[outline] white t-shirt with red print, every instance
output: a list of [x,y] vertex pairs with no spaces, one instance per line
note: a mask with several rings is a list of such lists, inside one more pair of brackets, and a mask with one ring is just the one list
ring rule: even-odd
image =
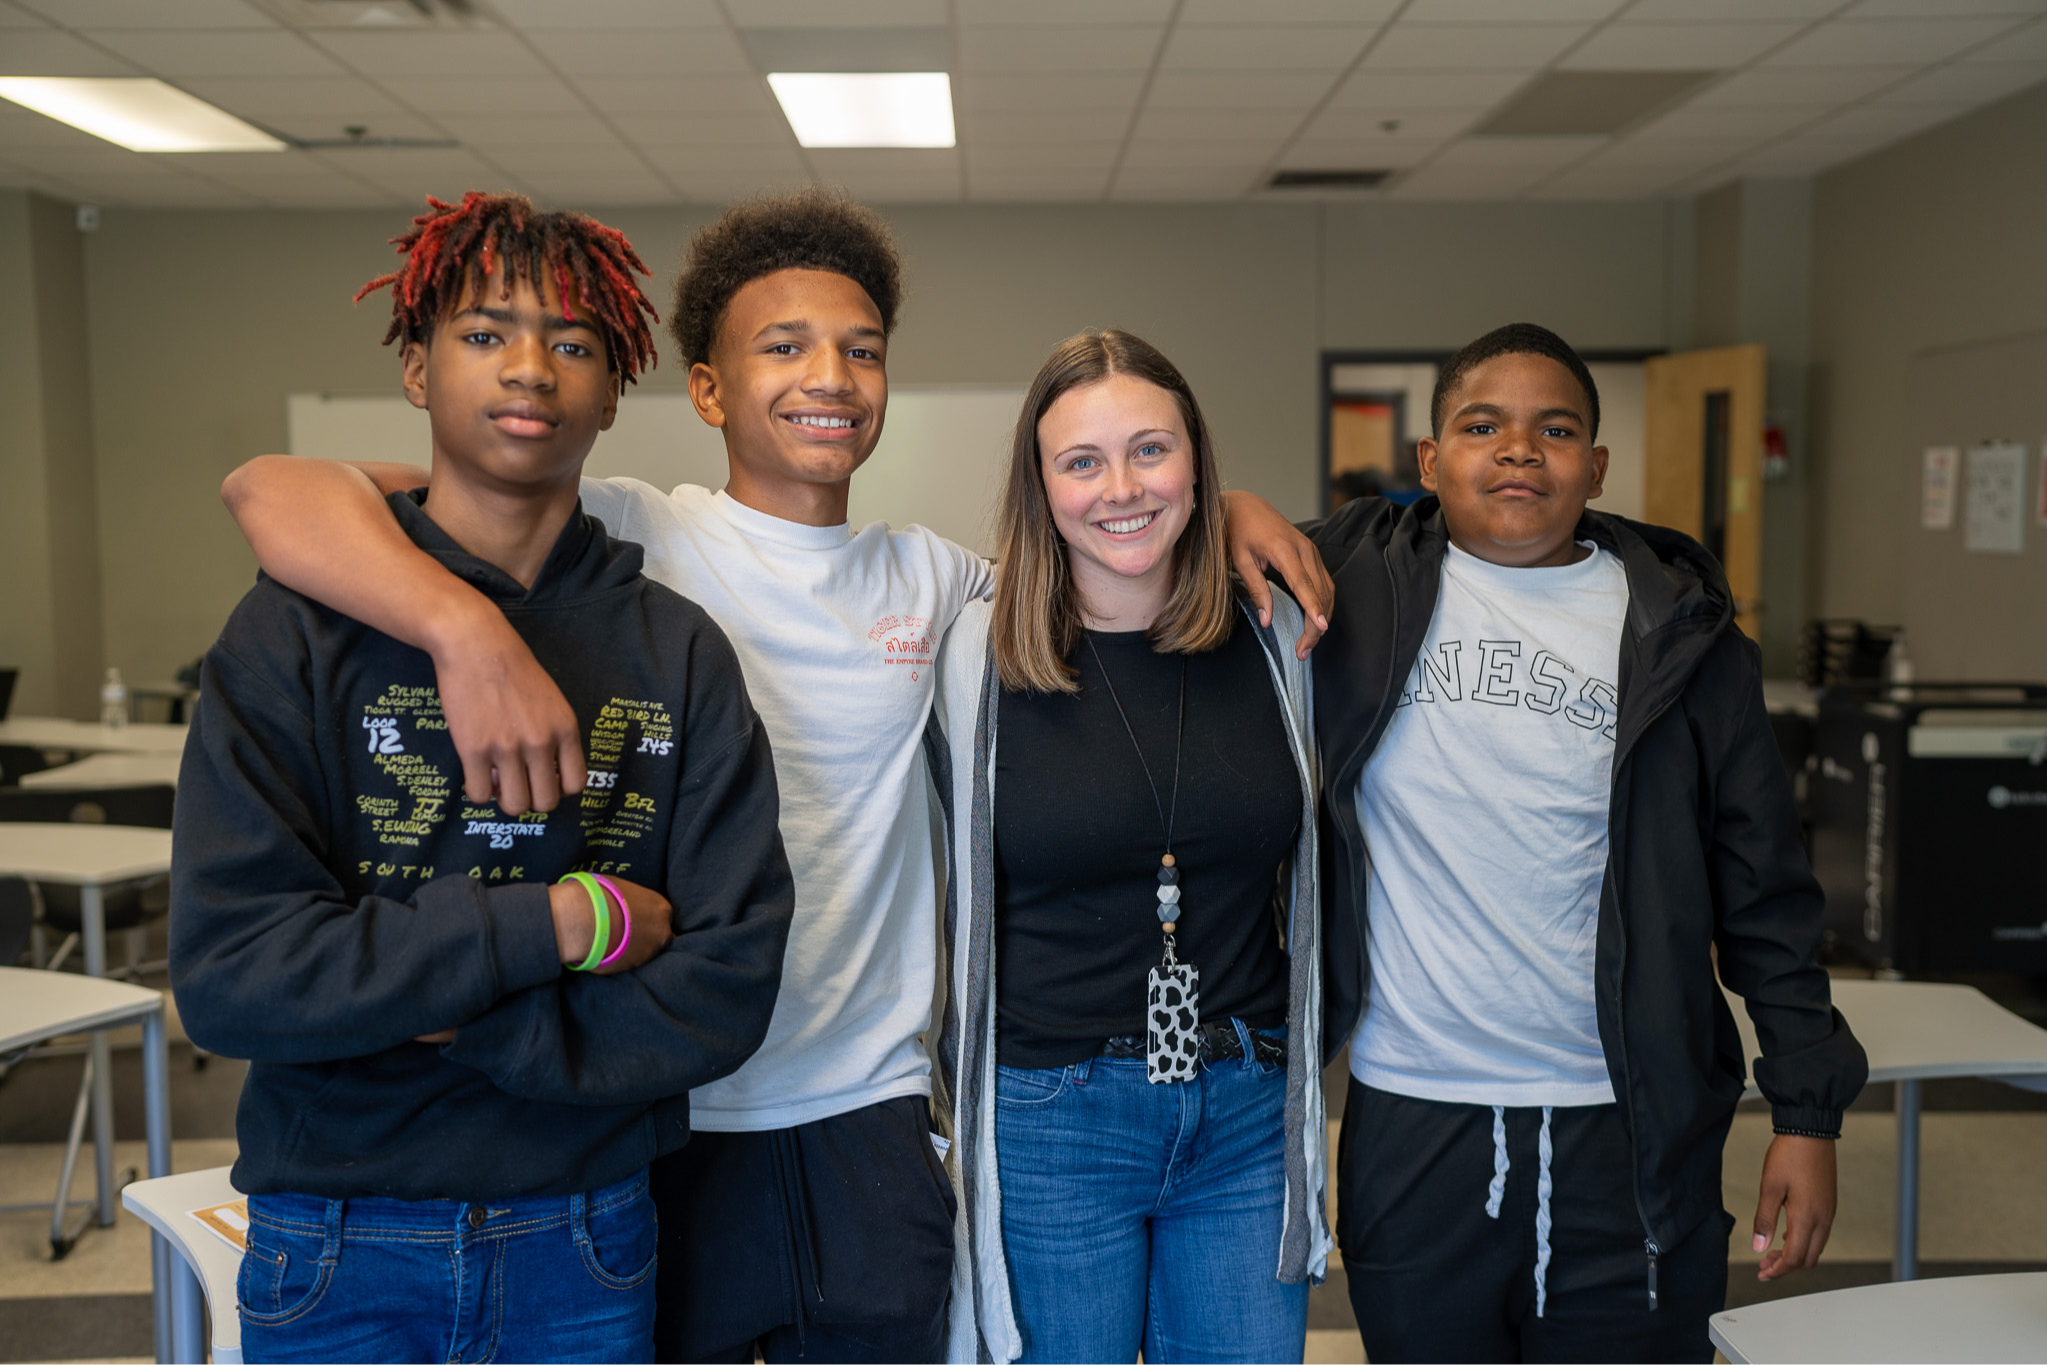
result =
[[819,527],[784,521],[692,484],[665,493],[636,479],[583,480],[582,505],[617,537],[645,547],[645,574],[699,604],[728,635],[772,745],[780,798],[780,828],[795,879],[796,903],[779,995],[765,1043],[736,1073],[692,1092],[691,1126],[708,1131],[762,1131],[799,1125],[901,1096],[930,1094],[930,1063],[920,1038],[930,1026],[936,967],[936,865],[923,745],[939,639],[966,603],[992,591],[992,573],[980,557],[920,526],[893,531],[884,523]]

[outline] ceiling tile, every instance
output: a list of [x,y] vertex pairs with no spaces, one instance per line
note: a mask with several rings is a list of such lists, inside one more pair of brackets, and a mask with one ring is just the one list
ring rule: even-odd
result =
[[1403,177],[1388,190],[1389,197],[1401,199],[1448,199],[1459,200],[1512,198],[1547,174],[1545,170],[1534,168],[1494,168],[1486,170],[1444,166],[1439,162],[1421,168]]
[[465,77],[521,78],[547,74],[544,66],[519,39],[507,33],[476,30],[390,33],[309,31],[312,40],[352,68],[373,76],[438,76],[459,72]]
[[1604,168],[1615,171],[1666,170],[1674,177],[1716,165],[1747,153],[1764,139],[1759,136],[1737,136],[1655,139],[1637,137],[1619,141],[1580,163],[1584,168]]
[[1846,110],[1814,126],[1809,135],[1815,138],[1839,138],[1873,137],[1888,141],[1900,139],[1960,116],[1974,106],[1966,104],[1908,104],[1866,103]]
[[1815,107],[1709,106],[1690,105],[1678,109],[1642,128],[1634,137],[1651,142],[1705,138],[1745,138],[1752,142],[1763,138],[1784,135],[1823,116],[1824,111]]
[[1331,85],[1331,76],[1323,73],[1258,73],[1254,74],[1159,72],[1151,86],[1148,103],[1151,108],[1229,109],[1308,109],[1318,102]]
[[1172,16],[1174,0],[1026,0],[954,0],[955,21],[962,25],[991,25],[1007,27],[1053,25],[1163,24]]
[[861,0],[855,5],[839,0],[735,0],[727,7],[733,23],[740,28],[822,28],[943,26],[947,23],[946,0]]
[[1845,138],[1804,137],[1776,143],[1743,159],[1734,170],[1741,175],[1804,175],[1813,174],[1857,158],[1883,145],[1888,139],[1879,137]]
[[1797,22],[1768,23],[1672,24],[1612,24],[1596,32],[1559,64],[1566,70],[1705,70],[1739,67],[1794,37],[1807,26]]
[[474,118],[500,113],[510,116],[529,116],[550,113],[587,113],[586,106],[577,93],[565,83],[550,76],[535,76],[512,81],[491,77],[462,75],[458,76],[395,76],[383,78],[377,83],[393,97],[413,109],[429,115],[458,114]]
[[1059,73],[1089,71],[1148,70],[1164,33],[1160,26],[1151,26],[1055,27],[1015,29],[987,28],[960,28],[957,37],[962,64],[966,71],[1043,71]]
[[1709,20],[1744,20],[1819,19],[1841,8],[1841,0],[1637,0],[1625,16],[1630,22],[1645,21],[1687,22]]
[[342,68],[318,49],[291,32],[279,31],[118,30],[95,34],[95,40],[155,74],[172,78],[261,74],[268,77],[342,76]]
[[1957,63],[1939,67],[1911,79],[1880,96],[1884,102],[1981,104],[1998,99],[2047,79],[2047,60],[2028,63]]
[[1108,177],[1107,170],[1078,168],[1069,170],[1025,168],[986,170],[970,168],[966,176],[968,198],[974,201],[997,202],[1089,202],[1102,198]]
[[724,145],[739,148],[757,146],[794,147],[793,133],[780,113],[716,110],[692,110],[666,113],[613,113],[609,121],[627,141],[639,147]]
[[1066,140],[1060,142],[985,144],[973,145],[964,149],[965,163],[969,170],[1046,169],[1099,170],[1104,172],[1115,163],[1122,146],[1119,141],[1085,142]]
[[1605,19],[1624,6],[1627,0],[1414,0],[1401,16],[1403,22],[1451,24],[1535,23],[1546,22],[1594,22]]
[[586,115],[555,115],[483,116],[445,115],[437,120],[466,145],[483,146],[583,147],[593,151],[618,145],[615,137],[602,122]]
[[2023,62],[2047,60],[2047,21],[2037,21],[1962,56],[1962,60],[1969,62]]
[[1369,139],[1302,139],[1289,146],[1280,160],[1280,166],[1296,169],[1399,169],[1420,163],[1443,145],[1443,139],[1417,136],[1389,136]]
[[1518,89],[1527,78],[1525,74],[1495,70],[1448,69],[1443,70],[1397,71],[1363,68],[1349,77],[1330,99],[1330,108],[1356,108],[1400,112],[1429,109],[1477,111],[1490,107]]
[[616,207],[669,205],[679,202],[683,196],[679,190],[651,172],[641,169],[630,173],[594,174],[571,172],[549,172],[535,175],[530,182],[533,195],[544,208],[586,212]]
[[1116,201],[1141,201],[1150,200],[1189,201],[1238,198],[1252,190],[1257,184],[1257,171],[1231,168],[1164,168],[1140,169],[1127,166],[1116,175],[1108,196]]
[[726,22],[713,0],[574,0],[573,4],[557,0],[493,0],[493,7],[511,24],[530,30],[648,29],[663,28],[722,28]]
[[75,29],[160,28],[273,28],[276,22],[242,0],[21,0],[23,7],[61,25]]
[[1132,109],[1143,88],[1144,73],[1073,74],[1048,72],[1027,74],[971,73],[955,81],[955,105],[962,110],[1106,109]]
[[407,204],[420,204],[429,193],[451,201],[469,189],[497,190],[505,188],[501,172],[464,148],[407,150],[387,149],[362,150],[349,153],[348,169],[356,176],[402,196]]
[[1943,18],[1989,16],[2026,16],[2047,13],[2047,0],[1861,0],[1845,13],[1850,18]]
[[1056,109],[1040,111],[973,111],[960,116],[959,126],[964,140],[971,143],[1034,143],[1055,139],[1120,140],[1130,124],[1129,110]]
[[664,175],[687,188],[690,182],[710,178],[726,184],[736,180],[768,181],[809,178],[808,168],[792,144],[787,147],[649,147],[644,149],[647,159]]
[[8,30],[4,60],[7,76],[131,76],[143,74],[138,68],[67,33],[53,30]]
[[1182,22],[1174,27],[1161,59],[1161,69],[1242,71],[1271,70],[1321,70],[1348,67],[1376,31],[1375,27],[1320,25],[1280,26],[1251,28],[1236,26],[1194,26]]
[[1230,24],[1255,25],[1329,23],[1377,23],[1391,17],[1399,8],[1399,0],[1185,0],[1177,16],[1180,24]]
[[184,89],[228,111],[247,118],[277,120],[333,114],[349,115],[370,112],[386,116],[400,115],[400,106],[374,85],[353,77],[281,79],[257,76],[197,78],[179,82]]
[[1537,183],[1524,192],[1526,198],[1540,200],[1633,200],[1655,197],[1676,178],[1653,168],[1607,171],[1574,168]]
[[1769,66],[1845,66],[1895,62],[1928,63],[1940,61],[2013,27],[2011,20],[1991,18],[1935,21],[1915,20],[1838,20],[1821,25],[1766,59]]
[[0,0],[0,29],[42,28],[48,26],[46,21],[32,14],[7,0]]
[[1384,32],[1365,60],[1365,68],[1480,68],[1530,70],[1546,65],[1590,30],[1580,25],[1491,24],[1482,26],[1414,25],[1401,22]]
[[1134,139],[1142,141],[1179,141],[1277,139],[1292,135],[1301,125],[1301,115],[1293,111],[1239,110],[1163,108],[1153,106],[1139,116],[1132,133]]
[[1689,102],[1691,106],[1792,106],[1833,107],[1855,100],[1909,77],[1916,68],[1903,65],[1800,69],[1765,67],[1739,72],[1702,91]]
[[470,150],[496,164],[515,168],[522,178],[543,173],[586,171],[593,174],[628,174],[644,171],[648,162],[630,148],[615,143],[608,145],[478,141],[470,145]]
[[326,113],[266,116],[252,121],[289,139],[332,141],[349,137],[348,128],[361,128],[364,141],[397,139],[411,141],[448,140],[447,131],[431,121],[405,113],[359,111],[343,111]]
[[696,28],[571,31],[551,32],[535,41],[545,59],[563,74],[607,77],[696,75],[705,73],[753,75],[753,68],[740,42],[729,30]]
[[1579,159],[1607,144],[1608,139],[1601,137],[1549,137],[1530,136],[1490,138],[1468,137],[1448,146],[1433,165],[1457,169],[1504,168],[1517,172],[1521,169],[1551,169]]
[[1477,111],[1426,111],[1393,115],[1386,112],[1331,108],[1324,111],[1302,134],[1303,139],[1326,140],[1388,140],[1394,138],[1419,138],[1438,141],[1463,133],[1477,118]]
[[758,77],[697,76],[670,80],[637,77],[605,82],[587,81],[582,85],[592,103],[601,109],[625,112],[670,110],[761,114],[782,118],[763,81]]
[[1250,170],[1260,167],[1273,160],[1281,147],[1278,138],[1255,141],[1218,141],[1203,143],[1132,143],[1125,151],[1124,168],[1173,169],[1196,169],[1201,168]]

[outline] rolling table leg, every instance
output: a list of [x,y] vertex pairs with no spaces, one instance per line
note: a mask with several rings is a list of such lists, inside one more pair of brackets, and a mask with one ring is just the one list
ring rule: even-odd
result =
[[[115,1221],[118,1204],[115,1183],[113,1114],[111,1076],[111,1051],[106,1031],[93,1032],[89,1046],[93,1065],[92,1104],[98,1198],[98,1222],[101,1227],[111,1227]],[[86,974],[103,978],[106,968],[106,953],[103,890],[94,883],[80,887],[82,932]]]
[[1911,1079],[1897,1082],[1895,1102],[1898,1144],[1897,1212],[1893,1275],[1895,1281],[1915,1280],[1918,1276],[1918,1258],[1921,1110],[1921,1080]]
[[[200,1286],[189,1264],[173,1251],[163,1235],[152,1231],[156,1349],[159,1361],[204,1362],[205,1354]],[[166,1023],[161,1010],[144,1022],[145,1103],[149,1177],[155,1178],[172,1173]]]

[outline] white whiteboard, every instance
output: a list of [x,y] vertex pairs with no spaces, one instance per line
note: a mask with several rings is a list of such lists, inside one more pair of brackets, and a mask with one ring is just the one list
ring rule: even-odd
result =
[[[1024,394],[1024,386],[976,387],[893,385],[880,445],[853,482],[848,516],[855,527],[880,519],[898,527],[917,522],[984,555],[992,553],[992,510],[1005,476],[1011,434]],[[584,468],[593,477],[632,476],[664,489],[684,482],[720,489],[727,480],[728,467],[721,432],[702,423],[684,391],[627,391],[612,428],[600,436]],[[425,464],[431,459],[428,416],[397,393],[361,394],[292,393],[286,398],[289,451],[299,456]]]

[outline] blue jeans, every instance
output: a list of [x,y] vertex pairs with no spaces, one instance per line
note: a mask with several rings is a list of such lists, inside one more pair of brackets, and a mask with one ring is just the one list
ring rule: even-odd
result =
[[471,1203],[364,1198],[342,1201],[292,1194],[250,1196],[248,1243],[237,1284],[244,1358],[249,1361],[644,1361],[652,1358],[656,1221],[645,1170],[588,1194]]
[[1056,1069],[997,1068],[996,1125],[1004,1243],[1026,1362],[1134,1362],[1141,1346],[1145,1361],[1301,1361],[1305,1344],[1308,1284],[1282,1284],[1276,1277],[1284,1212],[1285,1070],[1247,1059],[1208,1064],[1188,1083],[1151,1085],[1143,1059],[1094,1058]]

